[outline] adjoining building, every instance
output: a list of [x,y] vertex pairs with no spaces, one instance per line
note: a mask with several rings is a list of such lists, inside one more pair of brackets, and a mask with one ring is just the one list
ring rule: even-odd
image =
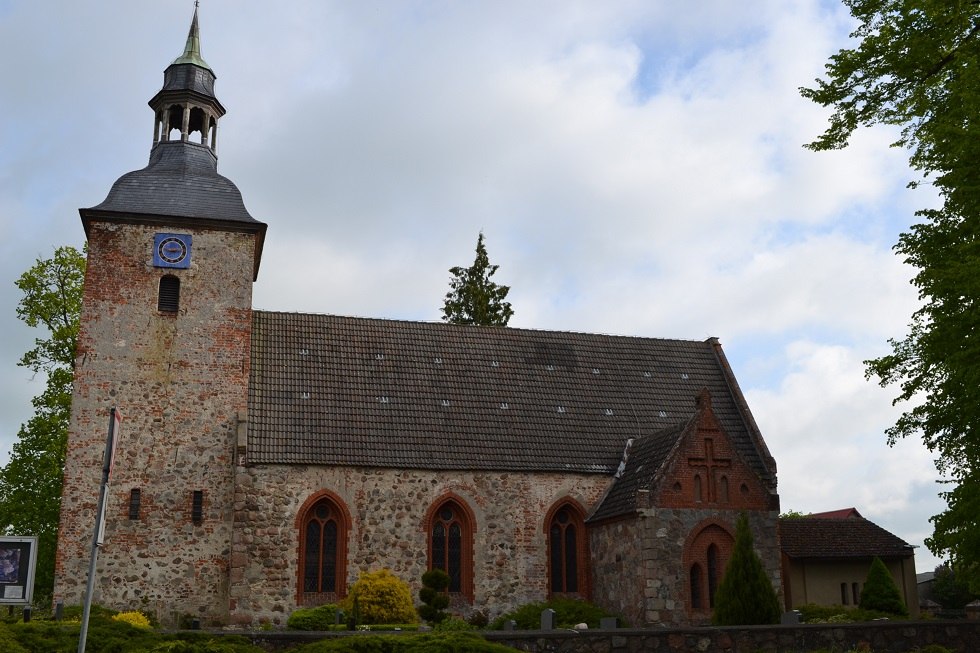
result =
[[870,521],[863,518],[854,507],[801,517],[780,518],[779,525],[783,562],[784,599],[788,610],[808,604],[858,606],[863,585],[875,557],[880,558],[889,570],[912,617],[919,616],[919,602],[914,560],[914,547]]

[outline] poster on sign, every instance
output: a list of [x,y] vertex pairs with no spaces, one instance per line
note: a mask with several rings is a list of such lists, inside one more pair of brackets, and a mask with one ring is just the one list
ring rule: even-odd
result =
[[37,552],[37,537],[0,536],[0,605],[27,605],[31,603],[33,594]]

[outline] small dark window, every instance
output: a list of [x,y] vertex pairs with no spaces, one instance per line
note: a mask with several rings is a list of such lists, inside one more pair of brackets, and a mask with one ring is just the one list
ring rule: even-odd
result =
[[701,576],[701,569],[699,565],[696,564],[691,567],[690,572],[691,607],[693,609],[702,609],[701,587],[702,583]]
[[141,490],[138,488],[132,488],[130,493],[129,508],[129,520],[138,520],[139,518],[141,495]]
[[841,600],[841,604],[845,606],[849,604],[848,584],[846,582],[840,584]]
[[158,309],[160,312],[171,313],[175,313],[179,310],[180,290],[180,280],[175,276],[168,275],[161,277],[159,286]]
[[192,520],[194,524],[200,524],[203,519],[203,490],[197,490],[193,492],[192,509]]
[[855,582],[852,585],[852,594],[853,602],[856,606],[860,604],[860,598],[861,592],[860,588],[859,583]]

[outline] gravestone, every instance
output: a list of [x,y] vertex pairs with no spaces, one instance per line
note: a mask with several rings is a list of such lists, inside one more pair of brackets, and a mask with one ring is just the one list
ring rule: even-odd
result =
[[551,630],[555,629],[556,613],[554,610],[549,608],[542,611],[540,624],[541,630]]

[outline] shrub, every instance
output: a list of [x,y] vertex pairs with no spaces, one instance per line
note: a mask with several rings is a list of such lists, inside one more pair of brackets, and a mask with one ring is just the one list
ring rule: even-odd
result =
[[[566,598],[562,597],[543,602],[534,602],[523,605],[510,612],[500,616],[491,623],[489,628],[493,630],[501,630],[507,621],[512,620],[516,622],[516,628],[523,630],[535,630],[540,628],[541,612],[549,608],[556,611],[556,626],[562,628],[570,628],[579,623],[586,623],[591,628],[598,628],[601,618],[616,616],[600,607],[581,599]],[[616,617],[620,626],[626,625],[621,618]]]
[[287,620],[287,628],[295,630],[316,631],[323,631],[330,630],[335,623],[338,606],[334,604],[327,604],[311,608],[300,608],[291,613]]
[[513,653],[514,649],[503,645],[486,641],[476,633],[464,632],[450,632],[448,633],[432,633],[396,636],[386,635],[355,635],[312,643],[296,649],[295,653],[333,653],[337,652],[352,653]]
[[121,612],[111,617],[112,620],[127,623],[135,627],[145,629],[150,629],[151,627],[150,620],[142,613],[138,611],[130,611],[126,612]]
[[724,625],[778,624],[780,620],[781,608],[771,581],[766,573],[760,560],[753,547],[753,538],[746,514],[742,513],[737,521],[734,549],[716,593],[712,624]]
[[456,617],[448,617],[440,621],[434,625],[433,630],[437,632],[468,631],[476,630],[477,628],[462,618]]
[[363,574],[352,587],[349,595],[341,604],[344,610],[355,619],[356,623],[371,624],[417,623],[418,619],[409,586],[386,568],[378,571]]
[[426,571],[422,576],[422,582],[423,586],[419,593],[423,605],[419,607],[419,615],[425,620],[433,624],[438,624],[448,616],[445,610],[449,604],[449,597],[444,592],[448,588],[450,581],[449,575],[441,569],[436,568]]
[[861,593],[859,605],[864,610],[878,610],[896,615],[907,616],[908,611],[891,574],[880,558],[875,557],[873,561]]
[[6,624],[0,623],[0,651],[4,651],[6,653],[29,653],[29,651],[18,643],[14,635]]

